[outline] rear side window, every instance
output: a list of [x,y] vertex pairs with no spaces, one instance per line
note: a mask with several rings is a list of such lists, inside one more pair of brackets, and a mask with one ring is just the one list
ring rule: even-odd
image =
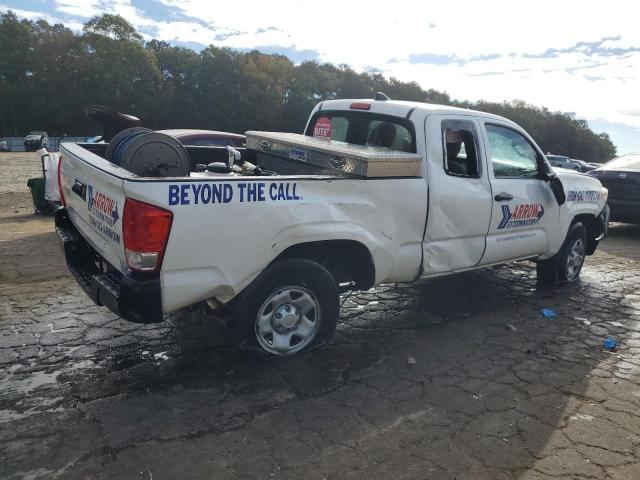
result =
[[480,173],[477,144],[477,135],[475,125],[473,122],[466,120],[444,120],[442,123],[442,131],[444,162],[444,167],[447,175],[476,178],[480,177]]
[[335,141],[399,151],[416,153],[415,138],[412,123],[405,119],[384,115],[361,112],[339,111],[325,111],[316,113],[309,125],[306,135]]

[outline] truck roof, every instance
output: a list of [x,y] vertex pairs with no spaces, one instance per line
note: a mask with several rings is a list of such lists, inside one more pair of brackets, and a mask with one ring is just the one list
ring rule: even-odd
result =
[[411,110],[421,110],[428,113],[445,114],[456,114],[471,115],[508,122],[513,124],[513,122],[501,116],[475,110],[450,106],[420,102],[393,100],[376,100],[369,98],[363,99],[351,99],[329,100],[324,101],[319,104],[320,110],[349,110],[352,103],[367,103],[371,105],[370,112],[405,117]]

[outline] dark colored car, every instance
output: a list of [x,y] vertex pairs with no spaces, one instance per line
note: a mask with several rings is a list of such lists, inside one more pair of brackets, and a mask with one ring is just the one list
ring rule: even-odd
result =
[[226,146],[239,147],[244,147],[247,138],[243,135],[232,133],[219,131],[190,129],[168,129],[166,130],[160,130],[157,132],[169,135],[180,141],[183,145],[196,146],[215,146],[222,147]]
[[583,173],[589,172],[600,166],[601,165],[596,165],[586,162],[582,160],[574,159],[570,159],[572,162],[578,165],[578,171],[582,172]]
[[37,131],[33,131],[26,136],[24,140],[24,147],[27,152],[31,151],[35,151],[41,148],[48,148],[48,136],[47,132]]
[[611,210],[611,220],[626,223],[640,223],[640,153],[633,153],[616,158],[589,173],[599,179],[603,185],[609,190],[608,200],[607,202]]
[[555,167],[573,170],[578,170],[578,167],[569,157],[561,155],[557,155],[547,154],[546,157],[550,164]]

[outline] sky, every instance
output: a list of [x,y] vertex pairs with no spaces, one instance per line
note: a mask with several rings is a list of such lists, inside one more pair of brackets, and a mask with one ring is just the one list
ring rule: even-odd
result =
[[350,65],[360,71],[375,70],[404,81],[417,81],[422,87],[445,91],[458,100],[510,101],[518,99],[556,111],[574,112],[578,117],[586,119],[595,131],[609,133],[620,154],[640,150],[640,30],[637,19],[640,9],[634,1],[538,0],[534,2],[458,0],[454,2],[399,0],[394,2],[333,0],[262,1],[254,0],[217,1],[213,0],[0,0],[0,11],[11,9],[22,17],[64,24],[77,32],[90,17],[103,13],[118,13],[127,19],[148,40],[153,38],[199,50],[211,44],[239,49],[257,49],[267,53],[282,53],[296,63],[308,60]]

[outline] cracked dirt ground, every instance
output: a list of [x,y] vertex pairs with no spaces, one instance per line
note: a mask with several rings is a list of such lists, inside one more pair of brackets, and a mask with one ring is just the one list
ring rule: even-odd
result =
[[[90,302],[67,273],[53,233],[51,219],[30,216],[28,192],[18,182],[0,193],[0,478],[128,479],[323,478],[543,479],[564,478],[640,479],[640,227],[615,225],[595,256],[588,258],[580,283],[550,290],[536,288],[534,267],[527,263],[405,285],[391,285],[347,298],[336,335],[329,347],[287,360],[254,359],[225,346],[216,320],[197,311],[173,316],[160,325],[132,325]],[[616,353],[605,352],[600,343],[611,334],[621,343]],[[540,308],[556,309],[557,318],[543,318]]]

